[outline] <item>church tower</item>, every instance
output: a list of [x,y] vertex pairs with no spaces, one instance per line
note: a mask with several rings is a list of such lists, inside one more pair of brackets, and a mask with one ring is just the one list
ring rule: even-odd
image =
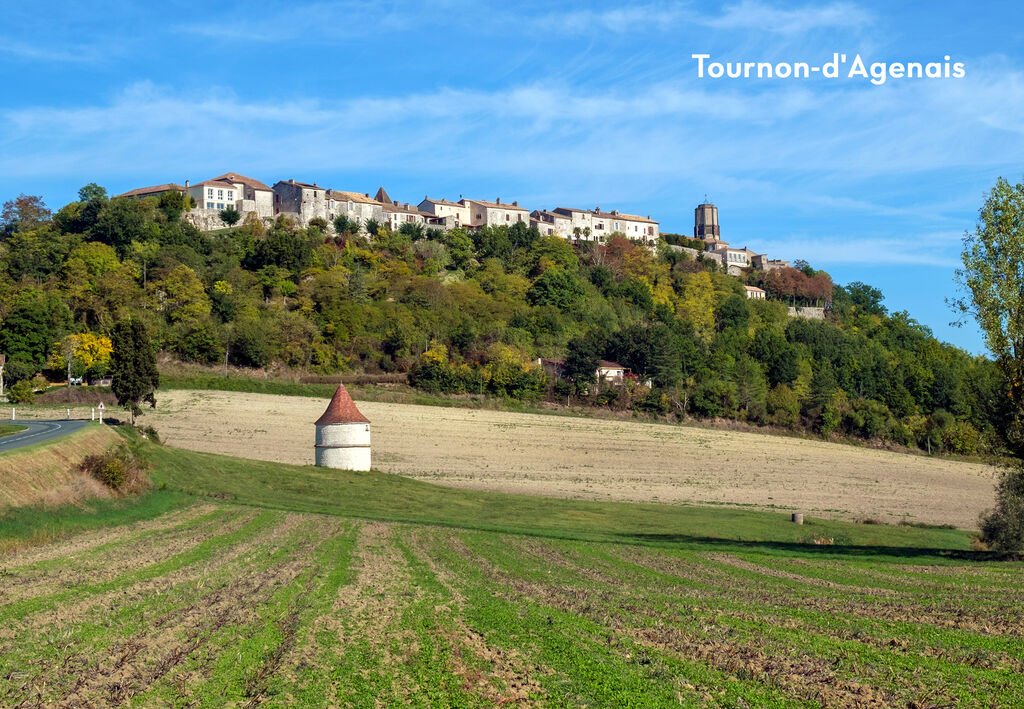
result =
[[716,241],[720,240],[720,230],[718,214],[718,210],[716,206],[708,201],[705,196],[705,201],[695,208],[694,238],[704,240],[712,239]]

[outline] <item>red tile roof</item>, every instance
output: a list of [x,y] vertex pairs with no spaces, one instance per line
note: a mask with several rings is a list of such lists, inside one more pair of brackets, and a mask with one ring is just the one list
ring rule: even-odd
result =
[[234,173],[226,173],[213,179],[213,181],[225,179],[235,183],[241,183],[247,185],[255,190],[272,191],[272,189],[265,184],[255,179]]
[[360,413],[352,399],[343,385],[339,385],[330,403],[322,416],[314,423],[319,426],[323,425],[352,423],[371,423],[368,419]]
[[116,196],[119,197],[127,197],[142,196],[152,194],[161,194],[170,191],[176,191],[183,192],[186,190],[183,186],[172,183],[135,189]]

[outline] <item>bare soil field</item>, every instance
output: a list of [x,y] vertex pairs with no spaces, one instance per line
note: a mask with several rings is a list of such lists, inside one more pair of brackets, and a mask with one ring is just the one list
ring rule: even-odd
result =
[[[360,402],[360,409],[371,420],[375,469],[451,486],[570,498],[640,502],[718,504],[801,511],[823,517],[944,524],[974,529],[979,513],[992,503],[996,471],[987,466],[779,436],[634,422],[384,403]],[[154,426],[168,444],[189,449],[279,462],[312,464],[314,425],[327,400],[232,392],[171,390],[160,394],[156,411],[146,410],[139,423]]]

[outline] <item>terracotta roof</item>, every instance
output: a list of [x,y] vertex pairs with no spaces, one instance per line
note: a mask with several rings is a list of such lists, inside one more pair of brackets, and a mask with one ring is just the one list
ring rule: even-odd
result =
[[306,183],[298,181],[291,179],[287,180],[281,180],[275,183],[275,187],[278,184],[284,184],[297,186],[304,188],[327,191],[329,189],[318,185]]
[[467,199],[464,201],[483,205],[487,208],[529,212],[525,208],[511,203],[497,203],[474,199]]
[[576,213],[587,214],[588,212],[587,210],[581,209],[561,207],[558,207],[551,211],[565,214],[567,212],[572,213]]
[[463,208],[466,206],[460,203],[452,202],[443,199],[430,199],[429,197],[425,197],[423,202],[428,202],[433,204],[450,206]]
[[222,175],[212,179],[214,180],[221,180],[225,179],[235,183],[241,183],[253,188],[254,190],[271,191],[273,190],[265,184],[255,179],[234,173],[226,173]]
[[336,391],[330,403],[322,416],[314,423],[318,426],[325,425],[351,423],[371,423],[368,419],[361,414],[342,383]]
[[416,207],[406,204],[384,204],[383,209],[384,212],[401,213],[417,215],[426,217],[427,216],[433,216],[431,214],[419,211]]
[[594,212],[595,215],[605,218],[617,219],[627,221],[636,221],[648,223],[657,224],[655,220],[637,215],[628,214],[617,212]]
[[338,201],[350,201],[355,203],[378,204],[377,201],[364,195],[363,193],[335,190],[331,190],[328,195],[328,198],[337,200]]
[[620,369],[625,370],[626,368],[622,365],[616,362],[604,360],[600,360],[599,367],[605,369]]
[[151,194],[159,194],[170,191],[175,191],[184,192],[186,187],[172,183],[135,189],[116,196],[119,197],[124,197],[143,196]]
[[747,292],[759,292],[763,293],[767,291],[758,287],[746,285],[744,287]]
[[[564,221],[570,221],[569,217],[563,214],[551,212],[544,210],[535,210],[530,215],[541,221],[545,216],[549,217],[553,220],[556,219]],[[552,223],[551,221],[547,221],[547,223]]]
[[234,183],[226,179],[217,178],[215,179],[208,180],[191,185],[191,187],[210,186],[214,186],[222,188],[229,188],[234,189]]

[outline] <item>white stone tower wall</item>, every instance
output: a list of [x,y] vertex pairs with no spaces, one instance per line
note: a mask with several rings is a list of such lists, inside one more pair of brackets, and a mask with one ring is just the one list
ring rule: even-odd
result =
[[371,469],[370,425],[366,423],[339,423],[316,426],[315,463],[318,466],[360,471],[367,471]]

